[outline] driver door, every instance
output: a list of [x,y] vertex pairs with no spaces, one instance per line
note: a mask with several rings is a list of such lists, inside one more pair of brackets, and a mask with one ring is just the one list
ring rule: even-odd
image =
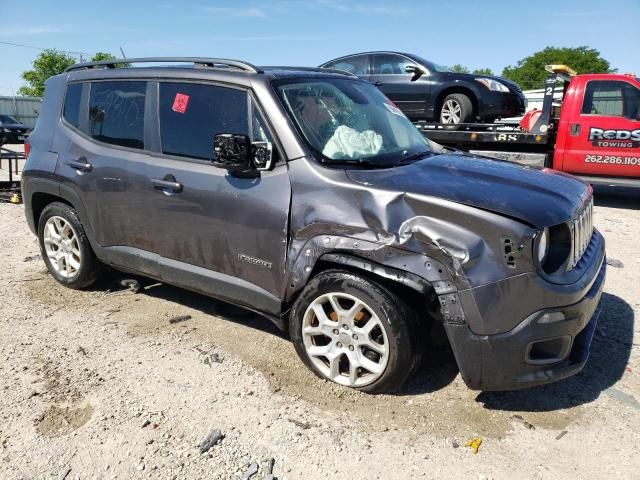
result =
[[426,116],[427,108],[431,103],[430,97],[431,87],[428,81],[429,75],[425,74],[416,80],[412,81],[413,74],[406,73],[405,68],[409,66],[418,66],[415,62],[403,56],[395,54],[377,54],[372,56],[372,73],[371,82],[376,86],[410,118],[415,120],[422,119]]
[[277,312],[280,308],[280,298],[283,293],[289,210],[291,191],[287,167],[282,156],[272,171],[265,171],[255,178],[239,178],[232,176],[225,170],[212,165],[214,135],[222,133],[247,134],[255,141],[271,141],[276,145],[262,116],[247,90],[210,84],[165,81],[158,84],[158,113],[160,140],[159,150],[149,163],[149,182],[154,187],[150,203],[154,220],[153,234],[157,239],[161,276],[165,281],[267,312]]

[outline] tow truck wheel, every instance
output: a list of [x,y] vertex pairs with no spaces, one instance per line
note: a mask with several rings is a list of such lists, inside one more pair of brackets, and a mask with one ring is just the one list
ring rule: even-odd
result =
[[447,124],[456,124],[469,122],[473,117],[473,106],[471,100],[466,95],[457,93],[455,94],[450,94],[445,98],[440,111],[440,123]]
[[290,332],[296,351],[305,364],[319,377],[342,385],[370,393],[390,391],[400,386],[414,371],[421,358],[421,347],[419,337],[416,333],[416,315],[406,302],[389,289],[367,278],[347,271],[329,270],[318,275],[312,279],[293,305],[290,318]]

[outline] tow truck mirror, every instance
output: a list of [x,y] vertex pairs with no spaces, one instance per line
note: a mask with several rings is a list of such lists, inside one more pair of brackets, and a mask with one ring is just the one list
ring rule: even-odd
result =
[[423,69],[415,65],[407,65],[405,68],[405,72],[413,75],[411,79],[411,81],[415,81],[418,79],[425,73]]

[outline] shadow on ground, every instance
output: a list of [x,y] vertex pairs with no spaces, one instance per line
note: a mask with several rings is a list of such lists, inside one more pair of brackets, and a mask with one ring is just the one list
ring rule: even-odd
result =
[[591,355],[583,371],[576,376],[548,385],[525,390],[508,392],[482,392],[476,397],[476,401],[484,404],[484,409],[541,412],[569,408],[589,403],[597,399],[602,392],[615,384],[624,374],[633,346],[634,312],[630,305],[622,299],[614,295],[604,293],[600,304],[602,311],[591,348]]
[[598,206],[613,208],[639,210],[640,208],[640,189],[599,186],[594,186],[594,197],[595,205]]
[[[602,312],[591,349],[591,355],[583,372],[573,377],[548,385],[519,391],[503,392],[482,392],[475,398],[484,408],[492,410],[543,412],[568,408],[590,403],[599,397],[600,393],[615,384],[624,374],[633,345],[634,310],[622,299],[604,292],[601,302]],[[251,328],[285,339],[288,335],[283,332],[267,318],[248,310],[176,287],[163,284],[143,277],[116,275],[95,287],[101,290],[107,290],[124,278],[135,278],[140,284],[142,294],[172,302]],[[428,350],[422,363],[415,375],[392,395],[400,397],[417,395],[439,391],[453,382],[459,371],[449,346],[439,346]]]
[[140,293],[156,298],[182,305],[222,319],[236,323],[284,338],[289,338],[277,326],[266,317],[247,309],[187,290],[162,283],[148,278],[135,275],[128,275],[117,272],[112,272],[92,288],[98,291],[114,291],[127,289],[120,282],[131,279],[137,281],[140,286]]

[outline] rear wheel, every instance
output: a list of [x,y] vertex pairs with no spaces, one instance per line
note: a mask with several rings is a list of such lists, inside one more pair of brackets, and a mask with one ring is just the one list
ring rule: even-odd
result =
[[94,283],[98,277],[101,270],[101,265],[92,250],[83,227],[76,211],[67,204],[55,202],[46,206],[39,218],[38,227],[38,235],[42,256],[49,271],[59,283],[71,288],[78,289],[87,287]]
[[449,124],[467,123],[473,119],[473,106],[471,100],[466,95],[457,93],[455,94],[451,94],[446,97],[441,108],[439,117],[440,119],[440,123]]
[[383,286],[366,278],[346,271],[330,270],[313,278],[296,301],[291,312],[291,336],[298,354],[306,365],[320,377],[342,385],[372,393],[387,391],[397,388],[409,377],[421,356],[418,340],[414,334],[415,314],[401,298]]

